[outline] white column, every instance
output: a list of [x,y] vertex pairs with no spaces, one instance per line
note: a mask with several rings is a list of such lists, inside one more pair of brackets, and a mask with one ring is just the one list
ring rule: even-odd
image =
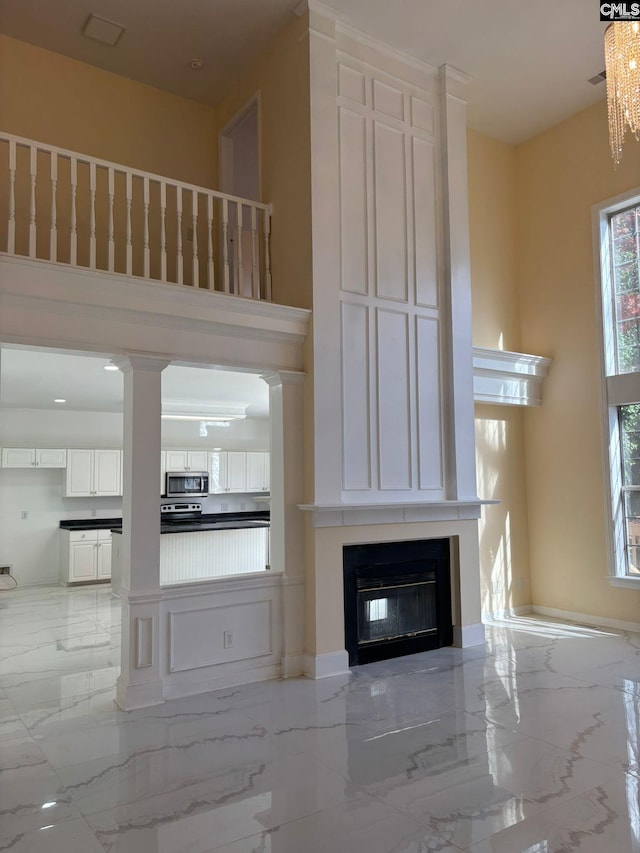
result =
[[160,621],[159,617],[161,594],[159,578],[160,534],[159,490],[161,439],[161,372],[170,362],[165,359],[133,355],[114,360],[124,375],[123,529],[121,548],[121,570],[122,632],[121,673],[117,683],[117,705],[125,711],[163,702],[162,677],[160,666]]
[[449,390],[446,431],[449,436],[447,473],[448,499],[477,499],[475,449],[470,264],[468,205],[466,131],[466,87],[469,77],[457,69],[445,65],[440,68],[440,103],[445,242],[444,253],[446,307],[450,321],[450,334],[445,361],[448,376],[445,385]]
[[270,563],[272,571],[282,572],[283,594],[283,644],[282,677],[300,675],[303,671],[304,629],[304,533],[302,512],[297,507],[303,502],[303,382],[306,375],[296,372],[280,371],[262,377],[270,386],[271,456],[271,518]]

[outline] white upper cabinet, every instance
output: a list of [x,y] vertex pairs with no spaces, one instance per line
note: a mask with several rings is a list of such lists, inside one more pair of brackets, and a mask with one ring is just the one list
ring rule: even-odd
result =
[[226,451],[214,451],[209,454],[209,492],[213,494],[225,493],[228,489],[228,455]]
[[35,467],[46,468],[62,468],[66,467],[66,449],[6,448],[2,448],[2,467],[9,468],[31,468]]
[[193,471],[204,472],[208,470],[209,466],[209,451],[166,450],[166,471]]
[[228,459],[228,468],[227,491],[243,493],[247,491],[246,484],[246,453],[241,451],[229,451],[227,455]]
[[121,451],[114,449],[93,450],[81,449],[70,449],[67,453],[66,486],[65,496],[117,496],[122,494],[121,483]]
[[270,483],[270,453],[259,451],[251,451],[246,453],[246,491],[251,492],[268,491]]

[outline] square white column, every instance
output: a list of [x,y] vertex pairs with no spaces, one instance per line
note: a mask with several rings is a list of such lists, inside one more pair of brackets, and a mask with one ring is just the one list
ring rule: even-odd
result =
[[302,514],[298,507],[303,501],[303,385],[305,374],[291,371],[280,371],[261,377],[269,384],[270,392],[271,443],[270,449],[271,467],[271,509],[270,561],[271,569],[282,573],[283,623],[283,646],[282,673],[284,677],[299,675],[303,672],[304,628],[304,531]]
[[141,356],[127,356],[114,361],[124,374],[123,521],[121,551],[122,648],[121,653],[121,673],[117,683],[117,705],[124,710],[158,704],[163,701],[162,678],[160,667],[160,622],[159,618],[161,594],[159,576],[160,548],[160,514],[159,503],[161,436],[162,371],[170,362],[164,359]]

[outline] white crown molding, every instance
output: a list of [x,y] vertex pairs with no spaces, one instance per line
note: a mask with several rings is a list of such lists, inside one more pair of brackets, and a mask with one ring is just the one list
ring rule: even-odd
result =
[[313,527],[335,527],[390,523],[433,522],[471,520],[480,518],[481,506],[500,503],[499,501],[474,499],[469,500],[379,504],[334,504],[330,505],[312,504],[297,505],[299,509],[311,513]]
[[488,403],[502,405],[531,406],[540,406],[542,401],[542,385],[551,364],[551,359],[523,353],[473,347],[474,401],[480,403]]

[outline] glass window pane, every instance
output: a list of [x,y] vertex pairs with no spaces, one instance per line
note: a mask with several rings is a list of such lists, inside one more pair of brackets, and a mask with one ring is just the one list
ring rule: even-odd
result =
[[638,227],[640,220],[640,208],[634,208],[615,215],[611,217],[612,267],[616,329],[617,369],[620,374],[640,370],[640,255]]

